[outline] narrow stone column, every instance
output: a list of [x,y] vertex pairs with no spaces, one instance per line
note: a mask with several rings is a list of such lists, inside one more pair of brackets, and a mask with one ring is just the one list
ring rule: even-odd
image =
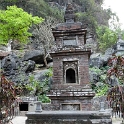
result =
[[42,108],[41,103],[42,102],[38,101],[34,104],[36,104],[36,107],[35,112],[42,112]]
[[104,106],[104,102],[100,102],[100,112],[105,112]]

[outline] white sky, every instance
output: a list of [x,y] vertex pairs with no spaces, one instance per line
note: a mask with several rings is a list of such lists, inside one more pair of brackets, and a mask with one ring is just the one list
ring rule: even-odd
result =
[[121,25],[122,23],[121,29],[124,29],[124,0],[104,0],[104,8],[111,8],[112,12],[115,12],[116,14],[119,18]]

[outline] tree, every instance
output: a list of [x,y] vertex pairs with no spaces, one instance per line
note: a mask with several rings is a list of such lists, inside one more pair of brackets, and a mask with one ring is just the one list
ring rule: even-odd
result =
[[0,44],[7,44],[8,41],[11,40],[13,41],[16,40],[20,41],[22,43],[26,43],[28,39],[29,36],[31,36],[31,34],[32,33],[28,32],[30,28],[33,24],[37,24],[42,22],[43,20],[43,18],[35,16],[34,18],[31,14],[29,14],[26,12],[21,8],[17,8],[17,6],[9,6],[8,5],[7,10],[3,11],[5,10],[0,10]]
[[[80,5],[80,9],[76,14],[78,18],[78,20],[82,22],[83,24],[87,24],[87,26],[90,30],[91,31],[92,31],[94,35],[96,34],[96,30],[95,30],[98,24],[99,25],[103,25],[108,26],[108,21],[111,17],[110,14],[112,14],[107,12],[109,11],[104,10],[102,6],[103,2],[103,0],[75,0],[75,3],[79,5]],[[80,16],[77,15],[79,15],[78,13],[80,13]]]
[[47,57],[51,54],[49,54],[49,50],[51,49],[54,44],[53,41],[54,43],[54,39],[51,28],[56,25],[58,21],[54,18],[52,17],[46,17],[46,20],[41,24],[35,26],[33,31],[32,33],[35,38],[35,40],[38,44],[39,46],[40,42],[43,47],[44,53],[44,62],[46,67],[48,66],[47,63],[47,59],[46,61]]
[[61,12],[60,8],[59,10],[60,6],[50,6],[50,4],[49,3],[44,1],[45,0],[0,0],[0,9],[1,9],[5,10],[7,6],[10,6],[15,5],[20,8],[21,8],[27,12],[30,13],[32,13],[32,15],[41,17],[45,18],[47,16],[52,16],[58,19],[58,20],[62,20],[63,16],[63,9]]
[[116,42],[117,41],[117,37],[118,37],[116,32],[110,29],[106,26],[99,26],[96,31],[97,33],[98,42],[99,46],[98,46],[100,51],[103,52],[108,48],[112,47]]

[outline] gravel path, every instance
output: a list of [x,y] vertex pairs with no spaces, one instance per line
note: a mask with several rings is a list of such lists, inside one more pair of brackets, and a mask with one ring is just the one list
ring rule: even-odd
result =
[[[25,124],[25,120],[28,118],[24,116],[18,116],[16,117],[12,120],[13,124]],[[111,124],[121,124],[122,120],[123,119],[117,118],[112,118],[112,122],[114,122]]]

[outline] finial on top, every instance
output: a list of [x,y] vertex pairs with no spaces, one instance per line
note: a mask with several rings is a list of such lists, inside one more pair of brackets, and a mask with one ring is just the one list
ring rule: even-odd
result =
[[73,8],[71,3],[68,3],[65,11],[65,15],[64,18],[65,22],[74,22],[75,21],[75,17]]

